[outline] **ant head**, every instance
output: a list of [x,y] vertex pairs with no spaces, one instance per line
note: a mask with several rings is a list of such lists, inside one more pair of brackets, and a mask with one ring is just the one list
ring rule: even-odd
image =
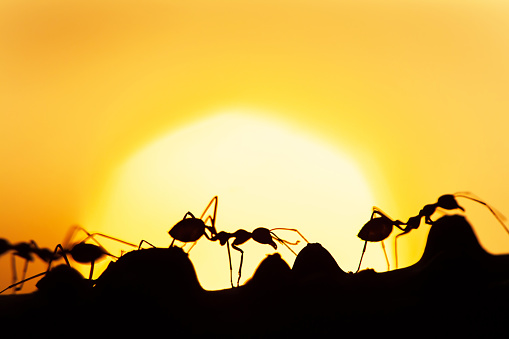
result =
[[464,212],[464,208],[459,205],[456,200],[454,196],[455,195],[447,194],[446,195],[442,195],[438,200],[437,202],[437,206],[448,210],[456,209],[460,209]]
[[0,255],[1,255],[11,249],[11,245],[9,241],[6,239],[0,238]]
[[216,235],[212,237],[212,241],[219,240],[221,246],[224,246],[228,240],[229,240],[231,236],[229,233],[222,231]]

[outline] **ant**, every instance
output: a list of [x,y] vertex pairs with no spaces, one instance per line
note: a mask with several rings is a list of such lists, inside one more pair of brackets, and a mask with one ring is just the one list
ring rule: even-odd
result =
[[[25,262],[23,270],[23,275],[21,280],[25,279],[28,268],[29,263],[34,261],[34,254],[46,263],[47,263],[51,260],[59,258],[58,254],[53,254],[50,249],[42,248],[38,247],[35,241],[31,240],[30,242],[23,242],[12,244],[6,239],[0,239],[0,256],[9,251],[12,251],[11,261],[12,279],[13,284],[17,283],[18,277],[17,279],[16,257],[24,258]],[[22,283],[18,286],[13,290],[13,294],[22,289],[23,285]]]
[[[94,267],[95,262],[107,256],[118,259],[118,257],[108,252],[94,237],[99,236],[133,247],[137,247],[137,245],[100,233],[90,233],[80,226],[72,226],[69,231],[65,241],[64,242],[65,246],[58,244],[53,251],[43,248],[39,248],[33,240],[29,243],[23,243],[12,245],[7,249],[13,249],[17,251],[12,254],[25,258],[26,262],[22,281],[16,282],[15,269],[14,274],[13,284],[0,292],[1,293],[10,288],[15,287],[14,291],[19,291],[22,287],[24,282],[46,274],[50,271],[52,262],[63,257],[67,265],[71,267],[70,263],[67,257],[67,253],[77,262],[83,264],[91,264],[89,280],[92,280]],[[28,262],[33,260],[32,252],[48,264],[47,270],[29,278],[25,279]],[[84,239],[70,246],[67,245],[78,231],[83,231],[86,235]],[[4,239],[0,239],[0,254],[9,242]],[[95,244],[85,242],[90,239],[97,243]]]
[[370,219],[363,227],[358,234],[359,238],[365,241],[361,257],[357,271],[357,273],[360,269],[362,261],[368,242],[381,242],[382,248],[387,262],[388,270],[389,268],[389,262],[385,247],[383,240],[385,240],[392,232],[394,226],[398,228],[403,231],[406,230],[400,226],[405,224],[398,220],[394,221],[378,208],[373,206],[373,211]]
[[246,243],[250,238],[261,244],[266,244],[271,246],[277,251],[277,244],[273,241],[275,240],[284,245],[295,255],[298,255],[287,245],[297,245],[299,241],[293,243],[278,237],[273,231],[276,230],[288,230],[296,232],[308,243],[307,239],[296,229],[282,228],[266,229],[268,228],[259,227],[251,232],[241,229],[238,230],[233,233],[222,231],[217,234],[212,236],[210,240],[214,241],[219,240],[221,246],[227,245],[230,267],[230,272],[231,286],[234,287],[233,283],[231,257],[229,246],[230,246],[229,241],[231,238],[235,238],[231,245],[235,249],[241,253],[239,269],[238,273],[237,286],[238,287],[240,282],[244,251],[237,246]]
[[[457,203],[456,197],[466,198],[479,203],[487,207],[502,225],[509,235],[509,230],[502,221],[505,218],[486,203],[471,193],[467,192],[460,192],[453,194],[446,194],[439,197],[436,203],[425,205],[416,216],[410,217],[406,223],[399,220],[393,220],[376,207],[373,207],[373,212],[371,218],[363,227],[359,232],[358,237],[365,241],[363,250],[357,271],[359,271],[364,253],[366,249],[367,241],[376,242],[381,241],[389,268],[389,263],[383,242],[391,233],[394,227],[399,228],[402,232],[395,237],[396,266],[397,268],[397,238],[402,235],[409,233],[410,231],[419,227],[423,217],[426,224],[431,225],[435,222],[431,218],[438,208],[449,210],[459,209],[463,211],[466,210]],[[376,214],[380,217],[375,218]],[[401,226],[406,225],[406,227]]]
[[[234,287],[232,275],[232,269],[230,248],[229,241],[230,238],[235,238],[231,246],[235,249],[241,252],[241,258],[237,286],[239,285],[243,260],[243,251],[237,246],[243,244],[251,238],[259,243],[271,245],[276,250],[277,246],[273,239],[285,245],[292,253],[297,254],[287,245],[297,245],[299,241],[293,243],[282,239],[273,233],[274,230],[290,230],[296,232],[307,242],[308,242],[297,229],[278,228],[272,229],[258,228],[251,232],[241,229],[233,233],[230,233],[222,231],[218,233],[215,226],[218,201],[218,196],[214,196],[198,219],[191,212],[187,212],[182,220],[172,227],[168,233],[173,239],[171,245],[172,247],[176,239],[182,242],[194,242],[187,254],[191,250],[199,239],[204,236],[211,241],[215,241],[219,240],[221,246],[228,244],[227,248],[229,257],[231,285]],[[204,219],[204,217],[213,205],[213,212]],[[210,220],[211,226],[206,225]]]
[[[80,226],[72,226],[68,233],[67,240],[63,243],[68,243],[75,233],[81,231],[88,235],[82,240],[69,247],[58,244],[55,249],[54,253],[64,257],[67,265],[70,266],[70,264],[66,254],[69,254],[76,262],[84,264],[90,264],[91,266],[89,276],[89,280],[92,279],[95,262],[107,256],[118,259],[118,257],[108,252],[94,237],[98,236],[109,239],[132,247],[136,247],[138,246],[123,240],[100,233],[90,233]],[[97,243],[95,244],[85,242],[90,239]],[[51,261],[49,263],[48,270],[50,269]]]

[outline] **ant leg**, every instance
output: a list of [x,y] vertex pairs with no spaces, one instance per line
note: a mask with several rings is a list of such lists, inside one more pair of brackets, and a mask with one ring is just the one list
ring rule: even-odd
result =
[[390,270],[390,265],[389,261],[385,247],[384,243],[385,242],[381,241],[381,244],[385,257],[387,263],[388,271]]
[[[55,255],[60,248],[60,250],[61,252],[67,265],[70,266],[71,266],[69,261],[65,253],[65,251],[61,244],[58,244],[55,249],[54,253]],[[48,267],[48,271],[49,271],[52,261],[50,261]]]
[[[17,279],[17,275],[16,264],[15,255],[13,254],[11,254],[11,261],[12,279],[12,284],[14,285],[16,283]],[[13,292],[14,294],[16,290],[14,290]]]
[[243,261],[243,254],[244,254],[243,250],[238,247],[233,243],[232,246],[236,250],[241,252],[241,257],[240,262],[238,275],[237,286],[238,288],[240,281],[241,277],[241,273]]
[[227,249],[229,261],[230,275],[230,279],[232,288],[234,288],[233,279],[232,269],[232,265],[230,249],[230,245],[228,239],[226,245],[227,245]]
[[[65,237],[63,242],[64,246],[68,246],[66,245],[69,244],[75,233],[80,229],[82,229],[81,227],[77,225],[74,225],[70,227]],[[89,232],[84,231],[87,233]]]
[[508,234],[509,234],[509,230],[508,228],[503,221],[506,220],[505,216],[503,215],[497,210],[489,205],[473,194],[469,192],[459,192],[454,194],[454,196],[458,197],[462,197],[479,203],[487,207]]
[[285,230],[292,231],[298,233],[303,240],[307,243],[309,243],[309,242],[297,229],[285,228],[274,228],[270,230],[271,232],[275,230]]
[[[136,248],[138,246],[134,244],[117,238],[113,237],[100,233],[92,233],[92,234],[83,229],[83,231],[87,233],[87,237],[80,242],[84,243],[89,239],[93,240],[101,250],[103,253],[109,256],[116,258],[118,258],[118,257],[110,253],[109,253],[95,237],[98,236],[114,241]],[[139,245],[138,248],[139,250]]]
[[[213,234],[217,234],[217,232],[215,226],[216,217],[217,211],[218,200],[218,196],[214,196],[209,203],[205,209],[200,217],[204,222],[205,224],[210,218],[212,226]],[[209,209],[212,205],[213,203],[214,207],[213,211],[212,216],[209,215],[204,221],[203,219]]]
[[374,215],[379,215],[381,217],[385,217],[392,221],[392,219],[383,211],[379,208],[375,206],[373,206],[373,210],[372,212],[371,219],[372,219],[376,216]]
[[397,247],[397,243],[398,237],[407,233],[408,232],[404,232],[402,233],[401,233],[395,236],[395,249],[394,247],[395,255],[395,266],[397,270],[398,267],[398,258]]
[[193,243],[189,249],[186,253],[189,254],[189,253],[192,249],[197,243],[197,241],[193,242]]
[[47,273],[46,271],[41,273],[40,273],[33,276],[25,279],[21,281],[17,282],[13,284],[12,284],[1,291],[0,290],[0,294],[1,294],[7,290],[20,284],[23,284],[25,282],[33,279],[46,274]]
[[365,242],[362,253],[359,264],[357,271],[355,273],[359,272],[361,265],[364,254],[366,250],[367,245],[367,241],[365,241]]
[[23,271],[22,282],[20,285],[20,286],[15,287],[14,291],[20,291],[22,288],[24,284],[25,279],[28,267],[29,261],[27,260],[25,260],[25,263]]
[[89,276],[89,280],[92,280],[93,275],[94,265],[95,261],[92,261],[91,264],[91,268]]
[[98,247],[102,247],[100,243],[95,239],[95,236],[100,236],[104,238],[118,242],[132,247],[136,247],[136,245],[132,243],[125,241],[121,239],[117,238],[101,233],[91,233],[93,234],[89,234],[82,242],[83,242],[89,239],[90,238],[94,241],[100,246]]
[[297,243],[292,243],[287,241],[280,238],[275,234],[272,232],[271,231],[271,235],[279,242],[288,248],[293,254],[297,256],[297,254],[287,245],[289,244],[293,245],[297,245],[299,241],[295,242]]
[[[68,248],[67,247],[67,246],[77,232],[81,231],[86,234],[86,237],[79,243],[83,243],[90,238],[94,241],[101,250],[108,255],[111,255],[100,243],[95,237],[96,234],[101,236],[110,237],[100,234],[97,233],[93,234],[89,233],[86,229],[78,225],[74,225],[69,231],[64,242],[64,247]],[[136,247],[136,245],[125,242],[124,242],[135,247]],[[122,242],[124,241],[119,240],[114,238],[111,238],[118,241]]]
[[[138,250],[140,250],[142,245],[144,244],[142,243],[145,243],[153,247],[154,248],[156,247],[150,243],[149,242],[145,240],[141,240],[138,247]],[[173,242],[172,243],[173,245]],[[170,246],[171,248],[171,245]]]
[[86,234],[85,240],[81,240],[84,241],[88,239],[88,238],[92,238],[93,241],[96,242],[99,247],[101,247],[101,244],[94,238],[92,234],[87,231],[86,229],[81,226],[77,225],[73,225],[69,230],[63,243],[63,246],[67,248],[67,246],[71,241],[75,235],[77,233],[80,231]]

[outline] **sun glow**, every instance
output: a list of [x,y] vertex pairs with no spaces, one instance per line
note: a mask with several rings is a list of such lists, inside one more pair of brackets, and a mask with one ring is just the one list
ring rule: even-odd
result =
[[[367,183],[353,162],[339,150],[280,122],[265,120],[246,111],[237,110],[217,115],[161,137],[136,153],[114,172],[109,186],[103,193],[93,213],[87,215],[87,223],[110,235],[134,242],[144,239],[158,247],[167,247],[171,241],[167,231],[189,211],[199,216],[212,196],[219,195],[216,227],[218,231],[252,230],[258,227],[274,228],[279,227],[298,229],[310,242],[319,242],[329,250],[344,271],[356,270],[363,243],[355,236],[369,217],[373,199]],[[230,284],[228,258],[226,248],[202,238],[190,253],[202,286],[208,289],[228,288]],[[250,278],[256,267],[266,254],[274,252],[272,248],[250,240],[240,247],[245,251],[241,284]],[[362,265],[382,270],[387,269],[383,254],[378,253],[378,246],[373,245],[366,255]],[[282,245],[277,248],[290,266],[296,257]],[[240,257],[238,251],[232,251],[233,273],[236,278]],[[280,231],[279,236],[290,241],[300,240],[293,232]],[[306,244],[302,241],[294,250],[299,250]]]

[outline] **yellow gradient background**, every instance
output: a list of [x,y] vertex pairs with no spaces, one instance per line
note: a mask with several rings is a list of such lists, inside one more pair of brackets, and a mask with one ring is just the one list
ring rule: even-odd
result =
[[[323,243],[344,270],[354,270],[363,245],[355,234],[370,217],[372,205],[380,207],[392,217],[405,220],[446,192],[471,191],[508,215],[507,192],[509,105],[509,5],[504,1],[178,1],[40,1],[7,0],[0,2],[0,235],[12,242],[35,240],[41,246],[51,248],[62,241],[69,226],[75,224],[133,242],[142,237],[161,246],[169,245],[168,229],[189,210],[199,215],[212,196],[219,194],[218,229],[252,229],[259,226],[300,228],[310,241]],[[323,165],[345,162],[344,169],[328,174],[334,188],[338,177],[356,168],[360,184],[313,200],[306,206],[306,195],[297,208],[280,203],[281,214],[261,202],[273,200],[269,188],[252,200],[240,201],[238,192],[220,186],[231,177],[210,172],[212,185],[202,189],[193,185],[194,175],[167,178],[179,194],[145,191],[138,198],[148,205],[131,205],[130,214],[157,204],[159,214],[141,225],[142,215],[138,215],[139,229],[121,225],[120,212],[110,209],[120,189],[123,178],[130,178],[144,153],[160,141],[226,114],[245,117],[280,132],[281,140],[294,135],[305,159],[319,149],[329,154]],[[509,251],[509,238],[484,206],[460,200],[484,247],[495,254]],[[201,280],[206,280],[203,265],[208,249],[219,252],[217,262],[207,265],[213,277],[216,263],[221,283],[203,282],[211,288],[229,287],[226,249],[203,240],[190,252]],[[400,265],[410,265],[419,258],[429,226],[424,225],[399,242]],[[341,219],[351,209],[343,203],[367,186],[365,205],[359,202],[354,212],[364,216],[361,220]],[[10,284],[10,257],[0,256],[1,286]],[[379,244],[369,244],[368,253],[379,270],[384,262]],[[247,171],[242,190],[249,193],[259,187]],[[251,251],[264,245],[248,245],[245,256],[257,262],[264,257]],[[33,264],[28,275],[43,271],[44,265]],[[196,159],[210,152],[197,145]],[[140,182],[154,165],[148,162],[146,172],[139,170]],[[274,186],[285,175],[276,171]],[[313,183],[318,172],[313,172],[305,179]],[[352,237],[341,240],[344,231]],[[246,217],[255,210],[256,219]],[[283,218],[294,218],[287,225]]]

